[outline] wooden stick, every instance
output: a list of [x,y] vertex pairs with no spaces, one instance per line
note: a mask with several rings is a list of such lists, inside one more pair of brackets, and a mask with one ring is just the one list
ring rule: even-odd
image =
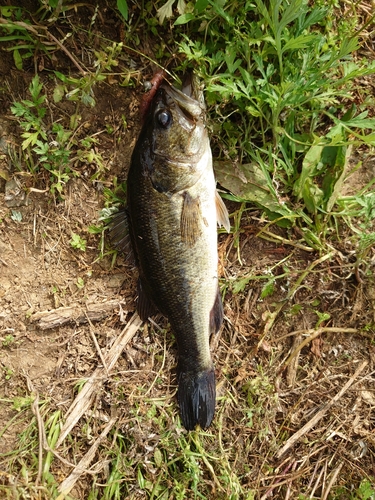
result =
[[30,322],[34,323],[38,323],[38,327],[42,330],[52,329],[63,325],[72,322],[80,324],[89,321],[98,321],[103,319],[112,313],[119,305],[119,300],[110,300],[102,303],[88,303],[85,308],[78,304],[74,304],[66,307],[60,307],[56,309],[45,311],[35,312],[30,318]]
[[326,488],[322,497],[322,500],[327,500],[329,493],[337,478],[337,477],[341,470],[344,464],[344,462],[341,462],[335,470],[332,475],[328,484],[327,488]]
[[85,311],[85,315],[90,326],[89,330],[96,349],[106,371],[108,377],[108,370],[107,368],[105,359],[101,349],[96,338],[94,330],[94,326],[86,312]]
[[108,378],[108,374],[116,363],[123,350],[138,330],[143,322],[135,312],[129,322],[118,337],[109,351],[105,354],[104,358],[106,367],[98,367],[94,372],[90,378],[88,378],[83,388],[72,403],[66,414],[66,420],[61,432],[55,448],[57,449],[81,417],[90,407],[94,398],[102,384],[102,382]]
[[335,395],[331,401],[324,405],[322,409],[318,411],[310,421],[306,423],[303,427],[290,437],[276,455],[278,459],[304,435],[314,427],[318,422],[328,411],[343,395],[349,388],[367,365],[369,361],[363,361],[352,376],[347,382],[341,390]]
[[94,458],[96,453],[99,446],[104,440],[107,435],[115,423],[118,418],[115,417],[110,419],[110,420],[103,431],[93,444],[68,477],[59,485],[58,490],[60,493],[56,500],[61,500],[65,499],[78,480],[82,474],[86,472],[91,462]]

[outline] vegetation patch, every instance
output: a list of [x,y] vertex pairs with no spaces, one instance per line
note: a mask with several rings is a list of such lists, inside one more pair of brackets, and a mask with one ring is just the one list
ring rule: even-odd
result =
[[[374,143],[374,13],[370,3],[292,0],[218,1],[108,1],[97,4],[36,0],[0,7],[0,326],[0,496],[8,499],[244,499],[375,499],[374,458],[374,244],[375,240]],[[176,350],[168,322],[159,314],[143,325],[135,313],[137,271],[132,258],[112,248],[107,237],[110,218],[126,203],[126,174],[140,125],[139,100],[158,69],[165,68],[166,79],[177,86],[186,70],[195,70],[205,87],[207,120],[220,192],[230,210],[231,234],[219,233],[220,280],[225,316],[223,331],[211,343],[217,378],[217,411],[210,429],[185,432],[179,419],[176,398]],[[123,247],[126,227],[119,228]]]

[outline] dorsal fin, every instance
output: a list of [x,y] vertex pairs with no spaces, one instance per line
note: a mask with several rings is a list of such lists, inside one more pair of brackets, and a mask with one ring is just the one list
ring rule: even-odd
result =
[[130,236],[129,227],[129,222],[127,210],[126,208],[121,208],[120,210],[111,216],[111,221],[109,227],[109,237],[111,244],[115,249],[120,251],[124,253],[128,258],[134,259],[132,252],[131,240]]

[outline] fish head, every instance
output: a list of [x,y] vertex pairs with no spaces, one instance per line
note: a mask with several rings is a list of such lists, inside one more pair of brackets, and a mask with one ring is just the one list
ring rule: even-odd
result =
[[205,107],[203,99],[196,86],[192,83],[184,84],[181,91],[173,87],[167,83],[163,83],[158,90],[151,105],[149,122],[152,132],[152,146],[153,154],[175,164],[184,163],[196,164],[209,146],[207,131],[205,127]]

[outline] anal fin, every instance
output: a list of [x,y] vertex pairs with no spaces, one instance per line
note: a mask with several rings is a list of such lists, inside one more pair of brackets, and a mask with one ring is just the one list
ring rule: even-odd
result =
[[229,215],[226,207],[221,197],[217,191],[215,191],[215,199],[217,218],[218,225],[224,227],[229,234],[230,230],[230,226]]
[[149,317],[154,315],[157,311],[156,307],[152,301],[148,296],[145,291],[142,285],[141,279],[139,277],[137,286],[138,292],[137,311],[142,321],[146,321]]
[[220,329],[223,321],[223,314],[224,316],[222,300],[219,288],[218,289],[214,305],[211,310],[210,313],[210,331],[212,334],[216,334]]

